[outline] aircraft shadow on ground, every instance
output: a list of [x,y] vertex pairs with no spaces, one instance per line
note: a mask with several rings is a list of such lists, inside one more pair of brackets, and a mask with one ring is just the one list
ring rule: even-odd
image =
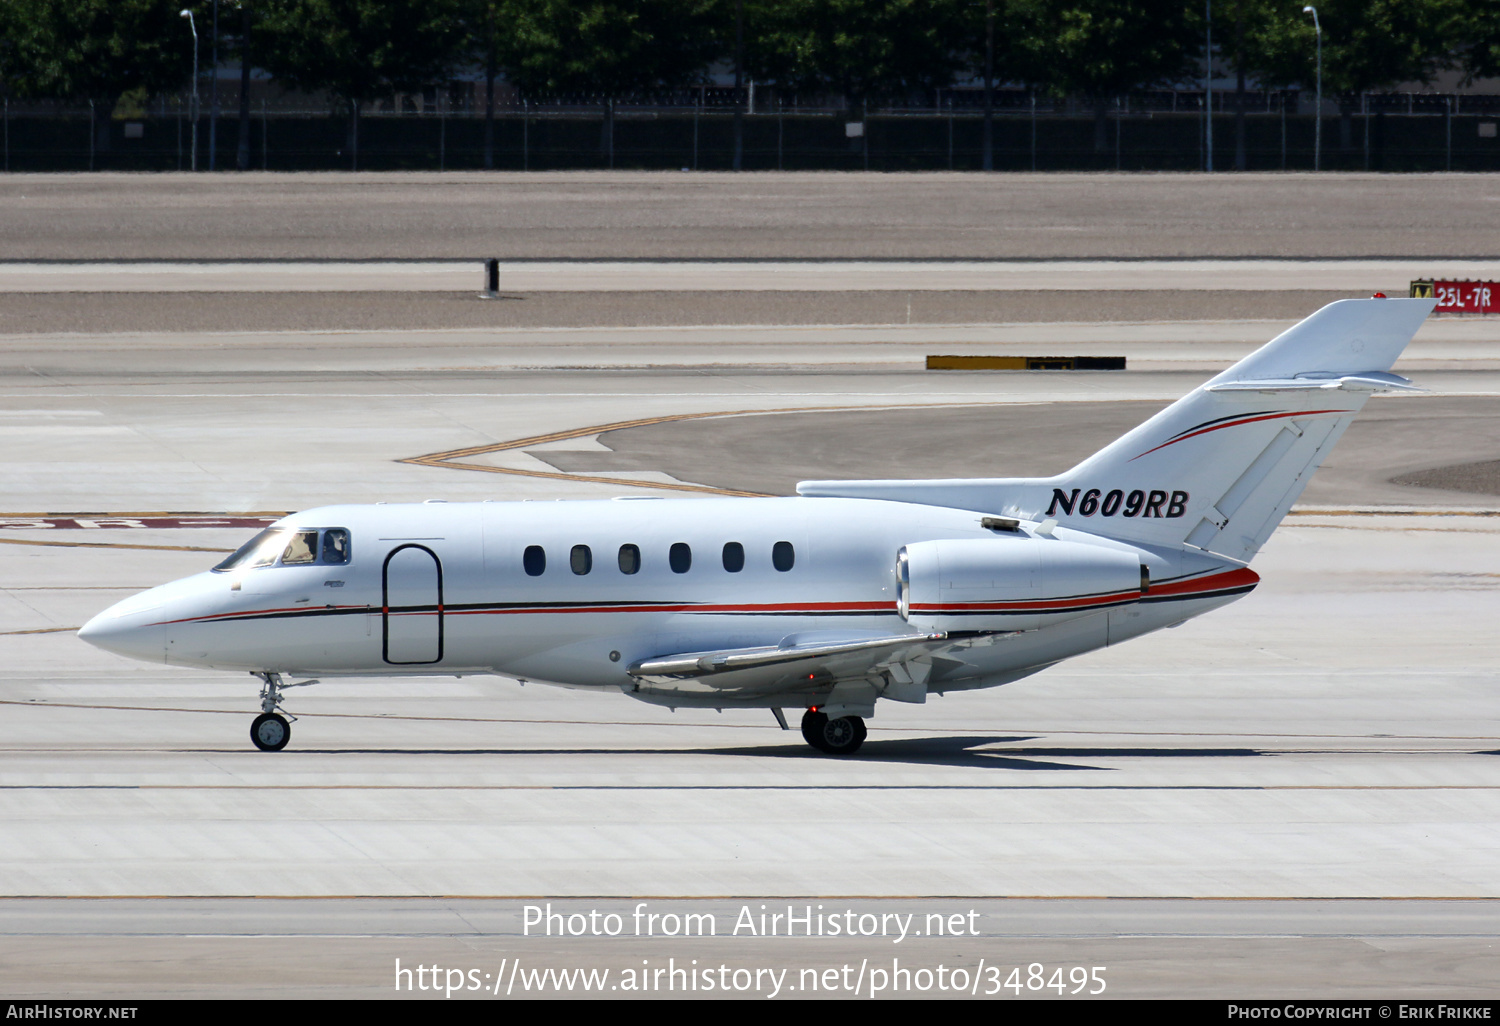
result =
[[1261,757],[1272,753],[1242,748],[1180,748],[990,747],[1033,740],[1024,736],[970,735],[867,741],[855,755],[840,757],[826,755],[799,741],[795,744],[704,748],[374,748],[296,749],[298,755],[510,756],[642,756],[703,755],[936,765],[1007,770],[1076,770],[1117,771],[1119,767],[1057,761],[1063,759],[1142,758],[1232,758]]
[[[1118,767],[1060,762],[1058,758],[1087,759],[1130,757],[1213,758],[1259,756],[1265,754],[1252,749],[1193,748],[990,747],[996,745],[1028,741],[1032,738],[985,735],[958,736],[867,741],[856,754],[844,758],[848,761],[891,762],[1016,770],[1114,770]],[[787,746],[701,750],[705,754],[828,759],[804,744]]]

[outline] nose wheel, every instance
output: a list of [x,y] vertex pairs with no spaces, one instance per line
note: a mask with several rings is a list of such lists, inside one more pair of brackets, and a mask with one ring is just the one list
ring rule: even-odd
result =
[[263,713],[253,721],[250,732],[251,739],[257,748],[263,751],[280,751],[286,746],[290,738],[290,724],[287,719],[277,713]]
[[253,720],[250,731],[251,740],[260,751],[279,751],[285,748],[289,741],[291,732],[290,725],[297,717],[282,714],[282,692],[291,687],[307,686],[318,682],[311,680],[288,685],[283,682],[280,674],[271,672],[259,672],[252,675],[260,678],[263,684],[260,694],[262,713]]
[[863,718],[856,716],[848,716],[831,718],[821,712],[809,709],[803,716],[801,726],[803,737],[811,746],[825,753],[836,755],[850,755],[858,750],[866,738],[867,731]]

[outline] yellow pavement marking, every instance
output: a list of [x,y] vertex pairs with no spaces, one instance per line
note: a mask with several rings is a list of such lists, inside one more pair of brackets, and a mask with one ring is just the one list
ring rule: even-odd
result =
[[577,481],[661,490],[686,491],[740,497],[764,497],[767,493],[721,488],[698,484],[651,481],[499,467],[460,461],[466,458],[599,434],[603,432],[691,420],[792,413],[857,411],[887,409],[999,406],[1011,404],[984,402],[946,402],[934,403],[901,404],[897,407],[858,405],[791,407],[677,414],[636,419],[561,431],[498,443],[470,447],[397,460],[401,463],[557,480]]

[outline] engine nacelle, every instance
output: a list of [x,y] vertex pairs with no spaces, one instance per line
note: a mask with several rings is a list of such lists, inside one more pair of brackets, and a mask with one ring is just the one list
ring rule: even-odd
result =
[[991,539],[929,541],[907,545],[897,553],[897,607],[903,619],[925,631],[982,631],[1031,629],[1138,601],[1149,586],[1148,572],[1137,554],[1059,540],[1021,535]]

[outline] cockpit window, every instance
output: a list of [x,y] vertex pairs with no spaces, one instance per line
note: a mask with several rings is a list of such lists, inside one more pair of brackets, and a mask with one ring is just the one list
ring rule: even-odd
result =
[[350,537],[347,528],[316,529],[270,528],[257,535],[212,570],[219,572],[248,569],[273,565],[279,561],[281,565],[311,565],[320,563],[330,565],[344,565],[350,561]]
[[321,562],[332,565],[341,565],[349,562],[349,533],[346,529],[336,528],[327,530],[323,533],[322,556]]
[[282,554],[281,560],[284,565],[310,564],[317,561],[318,530],[298,531],[293,534]]
[[284,528],[270,528],[258,534],[229,557],[212,569],[216,571],[225,571],[263,566],[273,564],[284,547],[291,530]]

